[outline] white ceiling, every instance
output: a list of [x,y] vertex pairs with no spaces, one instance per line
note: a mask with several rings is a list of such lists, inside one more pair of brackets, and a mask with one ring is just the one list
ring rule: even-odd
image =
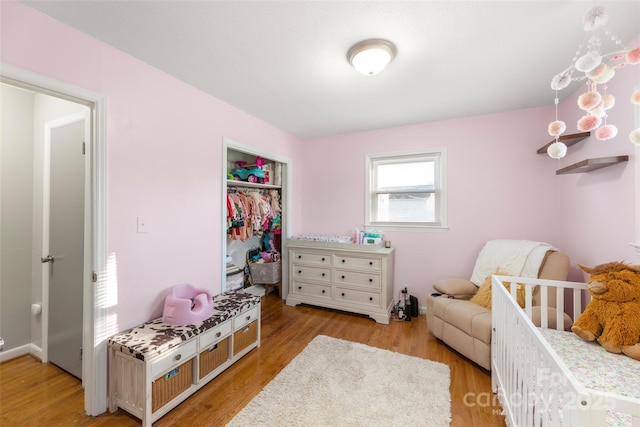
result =
[[[67,1],[50,0],[22,2],[99,39],[240,109],[304,139],[308,138],[549,105],[553,105],[554,94],[549,85],[552,77],[567,67],[578,48],[587,39],[581,23],[584,13],[595,4],[604,4],[610,17],[607,27],[626,44],[640,32],[640,1],[361,1]],[[387,69],[375,76],[361,76],[347,62],[346,53],[354,43],[369,38],[385,38],[397,45],[397,55]],[[604,50],[614,46],[605,35]]]

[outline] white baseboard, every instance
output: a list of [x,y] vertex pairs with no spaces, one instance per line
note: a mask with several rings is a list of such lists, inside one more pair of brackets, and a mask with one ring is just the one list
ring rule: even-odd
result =
[[42,360],[42,349],[34,344],[30,343],[8,350],[4,350],[0,352],[0,363],[22,356],[29,354],[32,354]]
[[42,348],[39,347],[32,343],[30,345],[30,349],[29,353],[37,357],[41,360],[43,360],[43,353]]

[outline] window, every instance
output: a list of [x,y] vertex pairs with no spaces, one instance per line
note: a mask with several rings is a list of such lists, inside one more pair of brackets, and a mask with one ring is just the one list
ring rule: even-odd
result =
[[384,153],[367,156],[367,195],[365,224],[370,227],[377,228],[439,230],[446,230],[446,151],[443,147],[426,151],[398,153]]

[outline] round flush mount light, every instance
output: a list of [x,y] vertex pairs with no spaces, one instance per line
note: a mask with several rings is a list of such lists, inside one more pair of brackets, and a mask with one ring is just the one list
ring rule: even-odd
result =
[[383,70],[394,57],[396,52],[395,46],[390,41],[379,39],[371,39],[362,41],[356,44],[349,49],[347,56],[349,63],[359,72],[366,75],[373,75],[378,73]]

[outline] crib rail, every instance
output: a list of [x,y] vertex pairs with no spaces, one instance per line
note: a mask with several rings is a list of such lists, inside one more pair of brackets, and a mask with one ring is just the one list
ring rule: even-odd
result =
[[[492,385],[504,410],[507,426],[605,426],[606,412],[600,397],[596,397],[578,382],[564,363],[560,360],[532,322],[532,297],[535,286],[540,286],[541,312],[541,327],[548,327],[547,303],[550,292],[556,292],[557,309],[556,328],[563,329],[564,289],[572,289],[574,320],[580,313],[582,291],[587,288],[585,283],[563,282],[534,279],[493,276],[492,287]],[[525,308],[521,310],[516,301],[516,286],[511,286],[511,295],[503,285],[503,281],[525,285]]]

